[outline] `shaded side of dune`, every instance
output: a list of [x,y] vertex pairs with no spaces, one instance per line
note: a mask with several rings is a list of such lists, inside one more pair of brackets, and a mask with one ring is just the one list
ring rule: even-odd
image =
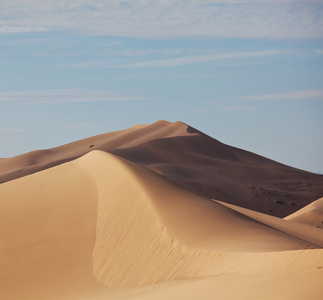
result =
[[114,154],[140,164],[194,192],[201,195],[265,213],[281,217],[285,216],[307,205],[323,195],[323,177],[287,166],[243,150],[223,144],[202,134],[183,136],[153,140],[135,147],[110,150]]

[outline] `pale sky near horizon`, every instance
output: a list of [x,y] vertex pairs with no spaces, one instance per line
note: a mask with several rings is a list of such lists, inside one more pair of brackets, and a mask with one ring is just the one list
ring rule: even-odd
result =
[[8,157],[34,150],[49,148],[98,134],[127,128],[133,125],[152,123],[160,119],[184,122],[227,144],[250,151],[294,167],[323,174],[323,0],[232,0],[226,1],[198,0],[136,0],[127,1],[63,0],[51,1],[29,0],[0,0],[0,157]]

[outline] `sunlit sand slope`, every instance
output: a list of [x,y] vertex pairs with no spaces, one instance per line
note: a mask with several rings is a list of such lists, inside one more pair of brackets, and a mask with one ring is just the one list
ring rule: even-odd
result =
[[215,276],[169,282],[150,286],[133,289],[116,290],[95,299],[100,300],[108,299],[119,300],[161,300],[166,299],[179,300],[212,300],[216,299],[227,300],[237,299],[246,300],[317,300],[321,299],[323,290],[322,285],[323,267],[318,258],[323,256],[315,250],[306,253],[308,260],[305,264],[299,265],[297,256],[286,255],[279,253],[274,254],[277,256],[285,257],[288,261],[295,260],[287,266],[281,260],[280,264],[273,264],[264,268],[260,267],[257,269],[228,272]]
[[[97,206],[96,202],[97,192],[91,178],[87,173],[80,170],[76,161],[3,184],[0,187],[0,299],[61,299],[62,295],[67,298],[73,290],[79,295],[85,295],[92,287],[97,288],[98,284],[92,275],[92,254],[95,241]],[[79,299],[88,299],[80,297]]]

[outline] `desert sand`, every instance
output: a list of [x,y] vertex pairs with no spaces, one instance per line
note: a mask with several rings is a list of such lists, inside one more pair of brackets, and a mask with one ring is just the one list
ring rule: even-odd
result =
[[48,150],[41,150],[0,160],[0,299],[65,299],[117,299],[285,299],[321,299],[323,291],[323,197],[323,176],[295,169],[246,151],[223,144],[180,122],[159,121],[153,124],[135,126],[125,130],[100,135]]
[[157,121],[156,123],[145,125],[137,125],[124,130],[102,134],[55,148],[35,151],[2,160],[0,170],[0,183],[18,178],[76,159],[94,150],[99,150],[111,153],[149,169],[195,193],[205,197],[215,199],[278,217],[285,217],[295,212],[323,196],[323,183],[322,176],[290,167],[247,151],[226,145],[181,122],[175,122]]

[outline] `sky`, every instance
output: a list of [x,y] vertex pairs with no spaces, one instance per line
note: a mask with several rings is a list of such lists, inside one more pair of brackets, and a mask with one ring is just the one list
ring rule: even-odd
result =
[[10,157],[34,150],[50,148],[95,135],[127,128],[136,124],[149,124],[161,119],[173,122],[179,120],[226,144],[247,150],[297,168],[323,174],[323,0],[162,0],[54,0],[0,0],[0,157]]

